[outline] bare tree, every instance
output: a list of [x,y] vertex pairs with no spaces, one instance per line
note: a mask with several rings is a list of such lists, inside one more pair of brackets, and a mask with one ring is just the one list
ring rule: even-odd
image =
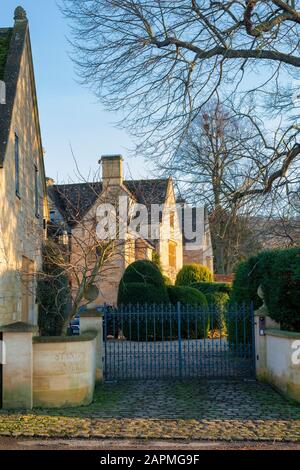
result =
[[[100,239],[97,229],[97,208],[99,204],[106,204],[117,205],[118,194],[108,194],[103,191],[103,185],[97,182],[84,182],[83,184],[71,185],[60,185],[55,188],[63,207],[64,217],[60,222],[50,225],[50,236],[55,243],[49,244],[46,254],[46,262],[57,266],[59,273],[63,273],[70,280],[71,294],[72,298],[66,320],[65,325],[76,315],[80,306],[91,302],[84,298],[89,289],[100,284],[102,280],[114,275],[114,271],[118,268],[119,259],[126,256],[126,248],[123,239],[119,239],[118,231],[114,239]],[[111,221],[118,227],[119,218]]]
[[206,205],[211,212],[220,206],[225,209],[233,207],[240,208],[246,205],[245,199],[235,197],[239,189],[247,185],[256,167],[265,165],[267,157],[262,151],[260,139],[258,138],[254,128],[247,119],[239,119],[219,103],[216,102],[206,106],[191,126],[184,140],[176,153],[166,161],[162,160],[159,166],[168,174],[172,174],[180,184],[180,188],[192,202]]
[[162,162],[159,167],[167,174],[173,174],[178,184],[179,190],[186,200],[195,204],[201,204],[207,207],[210,218],[210,224],[214,254],[214,264],[216,272],[220,274],[230,274],[237,262],[258,250],[260,246],[256,239],[257,235],[249,219],[255,215],[258,209],[249,198],[235,198],[236,192],[246,185],[251,177],[254,166],[254,160],[264,166],[266,156],[260,150],[260,142],[256,135],[255,131],[247,119],[239,120],[224,107],[217,102],[205,107],[200,115],[190,128],[184,141],[176,153],[166,163]]
[[251,224],[259,242],[264,248],[278,248],[299,246],[300,242],[300,225],[299,190],[297,194],[285,194],[281,192],[281,197],[272,198],[268,198],[267,202],[269,203],[268,213],[267,217],[262,214],[252,218]]
[[[72,24],[74,59],[83,82],[92,88],[108,109],[126,112],[121,123],[138,139],[139,151],[144,151],[151,158],[173,155],[184,140],[192,123],[198,119],[204,106],[213,99],[219,99],[225,105],[236,109],[240,118],[247,118],[255,130],[267,160],[262,164],[254,160],[251,178],[235,191],[235,199],[262,196],[283,185],[294,183],[290,178],[299,162],[300,146],[298,142],[299,126],[289,120],[293,92],[300,65],[299,49],[300,1],[264,0],[228,0],[222,1],[186,0],[63,0],[63,11]],[[265,114],[279,111],[280,115],[268,122]],[[290,88],[285,87],[291,81]]]

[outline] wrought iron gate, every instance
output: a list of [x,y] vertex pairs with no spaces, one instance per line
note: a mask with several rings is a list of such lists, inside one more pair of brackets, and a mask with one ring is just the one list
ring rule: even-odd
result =
[[104,367],[105,379],[109,381],[127,379],[147,379],[173,377],[199,377],[210,378],[233,377],[251,377],[254,373],[254,333],[253,306],[244,306],[231,305],[224,311],[216,306],[212,306],[207,309],[197,306],[186,306],[178,304],[177,306],[169,305],[156,306],[146,305],[137,305],[106,312],[104,320],[104,340],[105,348]]

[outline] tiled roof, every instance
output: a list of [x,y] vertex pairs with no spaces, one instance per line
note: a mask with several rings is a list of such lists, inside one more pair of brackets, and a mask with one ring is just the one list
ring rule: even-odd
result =
[[7,28],[5,29],[0,29],[0,80],[3,80],[4,76],[5,68],[6,63],[9,50],[10,43],[12,34],[12,28]]
[[6,104],[0,104],[0,168],[3,166],[11,123],[20,69],[21,60],[28,33],[28,23],[26,16],[19,19],[15,17],[16,20],[13,28],[0,29],[2,37],[2,52],[0,52],[0,71],[6,84]]
[[48,195],[62,215],[66,222],[73,225],[83,217],[93,205],[102,191],[102,183],[83,183],[80,184],[53,185],[48,188]]
[[[74,225],[83,218],[88,211],[92,208],[102,191],[102,182],[92,183],[69,184],[63,185],[53,185],[48,188],[48,193],[49,197],[53,202],[64,218],[70,225]],[[124,187],[131,193],[138,203],[146,205],[148,207],[152,204],[162,204],[165,202],[169,180],[167,179],[153,179],[151,180],[136,180],[124,181]]]
[[138,203],[143,204],[148,207],[152,204],[161,204],[165,202],[169,180],[167,179],[151,179],[147,180],[132,180],[124,181],[124,184],[127,188],[135,197]]

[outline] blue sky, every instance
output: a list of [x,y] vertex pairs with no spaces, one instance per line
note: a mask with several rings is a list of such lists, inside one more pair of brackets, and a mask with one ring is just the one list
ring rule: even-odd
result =
[[[97,170],[99,157],[103,154],[121,153],[124,157],[128,154],[127,149],[133,145],[127,133],[113,126],[118,117],[111,113],[105,112],[92,93],[77,82],[72,62],[69,57],[70,47],[66,37],[69,32],[67,23],[60,13],[55,0],[18,0],[0,0],[0,27],[12,26],[14,8],[20,4],[25,8],[29,20],[38,96],[43,143],[46,152],[45,161],[47,175],[60,182],[75,181],[79,179],[76,173],[75,165],[70,148],[72,146],[81,173],[86,176]],[[125,174],[136,178],[145,177],[148,173],[145,163],[142,158],[125,158],[125,165]]]

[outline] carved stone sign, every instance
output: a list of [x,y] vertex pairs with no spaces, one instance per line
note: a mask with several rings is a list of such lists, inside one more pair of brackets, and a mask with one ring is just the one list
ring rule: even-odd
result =
[[76,372],[80,373],[85,371],[86,357],[86,356],[85,352],[59,352],[61,353],[56,353],[55,358],[56,364],[57,362],[63,371],[67,372]]

